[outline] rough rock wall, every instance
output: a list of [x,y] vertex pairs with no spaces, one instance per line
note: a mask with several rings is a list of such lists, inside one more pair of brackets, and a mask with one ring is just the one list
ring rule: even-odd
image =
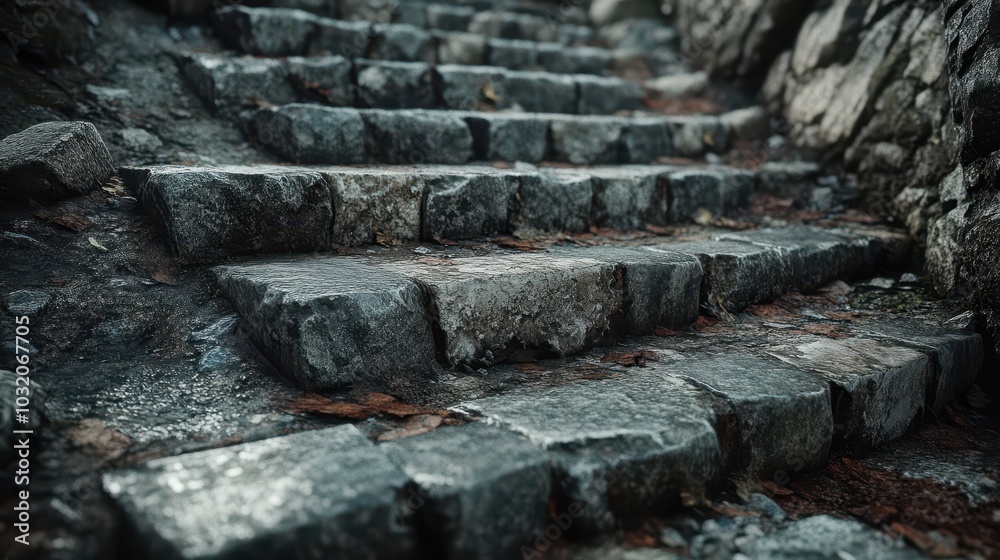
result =
[[[955,130],[951,118],[944,24],[939,0],[817,0],[813,1],[755,0],[673,0],[676,18],[692,61],[718,78],[737,77],[751,83],[762,83],[763,98],[772,114],[780,120],[779,130],[798,146],[833,164],[842,164],[852,185],[856,182],[859,206],[873,215],[897,219],[922,244],[933,224],[953,204],[942,200],[941,183],[955,168],[957,158]],[[710,48],[691,51],[706,43]]]
[[[969,289],[977,307],[981,310],[986,327],[994,336],[996,348],[1000,354],[1000,183],[1000,35],[1000,0],[947,0],[944,5],[944,17],[947,28],[948,62],[954,118],[957,127],[960,161],[964,188],[956,187],[962,198],[955,200],[954,205],[933,231],[935,244],[940,252],[930,261]],[[953,183],[960,183],[957,174]]]

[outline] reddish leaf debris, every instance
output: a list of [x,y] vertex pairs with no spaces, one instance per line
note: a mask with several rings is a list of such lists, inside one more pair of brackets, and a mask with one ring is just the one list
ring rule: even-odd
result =
[[367,393],[358,399],[357,403],[333,400],[318,394],[306,394],[295,397],[287,403],[288,409],[294,412],[327,416],[350,420],[363,420],[371,417],[379,413],[395,417],[404,418],[414,416],[427,415],[446,417],[451,415],[450,411],[432,409],[418,405],[410,404],[401,402],[393,396],[380,393]]
[[650,351],[644,350],[639,351],[612,353],[603,357],[601,361],[605,363],[613,363],[627,367],[645,367],[648,361],[656,361],[658,358],[656,354]]
[[775,498],[791,515],[799,517],[825,514],[853,516],[895,537],[900,536],[932,557],[953,557],[962,554],[977,554],[983,557],[1000,559],[1000,522],[991,514],[1000,504],[993,503],[973,507],[962,491],[933,480],[906,478],[900,474],[871,467],[848,457],[840,457],[830,461],[826,470],[789,483],[792,494],[780,494]]
[[78,233],[83,231],[92,225],[92,221],[80,212],[68,212],[60,214],[49,210],[44,209],[36,212],[35,216],[40,219],[46,220]]

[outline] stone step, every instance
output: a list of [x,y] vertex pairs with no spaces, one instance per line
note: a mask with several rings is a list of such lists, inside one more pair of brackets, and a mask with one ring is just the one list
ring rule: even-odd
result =
[[[948,395],[967,390],[969,379],[952,370],[966,364],[978,371],[983,361],[982,337],[972,332],[943,328],[940,316],[888,317],[862,313],[845,320],[824,315],[839,308],[818,297],[784,318],[794,325],[777,327],[771,318],[744,313],[712,328],[668,338],[639,337],[610,352],[643,354],[644,365],[629,368],[606,359],[608,348],[565,361],[534,364],[531,378],[478,397],[482,390],[459,381],[451,409],[477,421],[374,445],[354,426],[340,426],[157,460],[104,475],[104,488],[121,507],[130,526],[129,552],[145,558],[264,558],[307,550],[326,555],[389,557],[507,558],[531,552],[548,529],[549,540],[589,541],[638,524],[648,515],[665,515],[678,505],[697,506],[726,478],[785,483],[792,474],[820,465],[836,442],[867,445],[888,442],[928,410],[942,406],[936,394],[923,392],[929,375],[949,385]],[[905,332],[921,332],[920,350],[895,338]],[[281,488],[280,499],[259,500],[261,486]],[[807,332],[810,326],[836,327],[838,338]],[[482,378],[506,378],[517,370],[503,365]],[[927,366],[943,355],[955,356],[937,371]],[[906,398],[884,400],[892,390]]]
[[[425,249],[423,257],[406,250],[387,249],[356,256],[317,256],[271,259],[219,266],[213,270],[222,292],[244,317],[251,338],[282,372],[301,386],[327,388],[364,384],[377,386],[396,375],[431,376],[436,366],[432,356],[447,367],[487,365],[533,355],[570,355],[627,335],[644,335],[659,326],[681,327],[694,320],[703,304],[726,314],[787,292],[813,290],[830,281],[889,265],[906,257],[906,236],[879,231],[835,230],[794,227],[728,235],[701,235],[701,239],[675,242],[662,239],[636,246],[554,247],[545,252],[459,251],[449,248],[444,259]],[[441,191],[441,205],[457,210],[452,189]],[[440,203],[431,196],[426,203],[429,212]]]
[[385,15],[378,9],[363,19],[334,19],[296,9],[231,6],[221,9],[214,20],[221,37],[228,45],[250,55],[273,56],[327,55],[425,63],[487,65],[520,70],[539,70],[556,73],[604,74],[631,71],[660,76],[688,68],[677,56],[675,41],[651,40],[641,43],[615,42],[621,47],[610,49],[589,44],[600,43],[588,27],[568,24],[553,24],[544,16],[501,12],[478,12],[468,7],[431,4],[427,6],[407,2],[397,11]]
[[[231,256],[276,253],[301,253],[329,247],[331,243],[348,246],[362,246],[378,242],[403,243],[439,238],[455,240],[480,238],[498,234],[574,233],[588,231],[591,227],[630,230],[691,222],[706,211],[717,217],[731,216],[749,203],[757,181],[755,172],[719,166],[635,166],[576,168],[558,168],[518,165],[506,170],[486,165],[443,166],[425,165],[401,167],[319,167],[241,166],[203,167],[159,166],[121,169],[126,185],[156,219],[175,256],[184,263],[215,262]],[[720,252],[728,245],[720,242]]]
[[670,158],[700,158],[710,153],[723,153],[734,141],[747,138],[742,129],[732,126],[729,115],[633,116],[564,115],[549,113],[447,111],[410,109],[400,110],[335,108],[312,104],[290,104],[260,109],[244,115],[245,132],[252,146],[276,153],[291,163],[336,165],[366,163],[404,164],[459,164],[475,161],[540,163],[545,161],[569,163],[574,165],[647,164]]
[[437,108],[490,111],[511,109],[530,112],[593,115],[608,115],[623,111],[638,111],[644,107],[644,90],[638,83],[618,78],[589,75],[507,70],[493,66],[443,65],[435,67],[423,62],[402,62],[362,59],[351,61],[341,56],[293,57],[278,59],[202,54],[183,56],[180,63],[184,74],[197,93],[211,108],[221,113],[235,113],[250,104],[284,104],[296,101],[320,101],[331,105],[377,108]]

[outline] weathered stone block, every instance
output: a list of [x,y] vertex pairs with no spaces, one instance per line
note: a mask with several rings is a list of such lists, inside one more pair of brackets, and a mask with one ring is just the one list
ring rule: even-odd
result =
[[544,452],[516,434],[479,422],[465,426],[443,427],[430,433],[380,446],[418,486],[417,495],[423,505],[415,514],[427,520],[423,524],[444,547],[445,556],[452,558],[491,558],[518,556],[522,545],[536,539],[534,532],[543,526],[548,514],[551,485],[548,459]]
[[243,167],[191,168],[165,166],[151,168],[135,174],[125,174],[130,189],[135,192],[147,209],[158,217],[175,256],[183,262],[213,262],[234,255],[309,251],[328,243],[333,217],[330,188],[321,175],[314,172],[289,170],[278,167]]
[[752,198],[755,180],[753,173],[732,168],[717,169],[685,169],[672,172],[667,177],[669,188],[669,220],[673,223],[691,222],[701,209],[707,209],[713,216],[722,217],[730,215],[735,211],[745,209]]
[[595,76],[579,75],[575,77],[579,93],[578,114],[611,114],[621,111],[634,111],[640,108],[643,94],[641,86],[637,83],[617,78],[607,78]]
[[515,177],[492,174],[462,174],[433,177],[429,181],[424,210],[423,238],[430,239],[438,237],[448,239],[467,239],[510,232],[509,211],[519,183]]
[[399,24],[385,24],[374,26],[374,39],[369,54],[371,58],[394,61],[433,62],[434,53],[431,35],[426,31],[411,25]]
[[421,232],[421,207],[427,180],[424,176],[403,172],[360,169],[326,170],[322,172],[332,191],[335,220],[332,233],[333,241],[348,246],[370,244],[380,241],[405,242],[419,240]]
[[[408,478],[354,426],[345,425],[151,461],[139,467],[108,472],[103,478],[104,488],[121,507],[135,534],[130,537],[135,557],[260,559],[287,556],[326,554],[346,558],[390,557],[407,558],[417,553],[413,528],[400,524],[397,519]],[[271,488],[270,499],[261,499],[261,488]]]
[[592,213],[593,223],[599,227],[623,230],[641,229],[645,225],[664,225],[668,223],[668,186],[663,176],[671,168],[651,166],[652,167],[630,167],[602,168],[595,170],[592,174],[594,182],[594,197]]
[[600,75],[610,68],[612,57],[611,52],[605,49],[584,46],[568,47],[562,45],[549,43],[537,43],[537,64],[546,71],[569,74],[591,74]]
[[809,199],[814,188],[820,172],[820,168],[817,164],[810,162],[766,162],[759,167],[757,171],[758,182],[757,189],[760,193],[783,198],[791,198],[801,202]]
[[536,115],[527,115],[512,113],[489,113],[475,112],[464,117],[473,137],[475,158],[490,161],[502,161],[535,163],[544,160],[547,153],[549,121]]
[[462,32],[467,31],[476,11],[473,7],[448,4],[430,4],[426,6],[426,23],[428,28],[443,31],[453,31]]
[[611,264],[622,274],[622,279],[625,307],[625,328],[628,334],[640,335],[652,333],[656,326],[675,328],[685,327],[698,318],[702,277],[702,267],[698,259],[689,255],[673,252],[661,247],[589,247],[585,249],[569,248],[559,250],[555,253],[582,256]]
[[325,54],[345,57],[349,59],[364,58],[368,57],[375,34],[373,25],[366,21],[348,21],[320,18],[317,22],[314,34],[309,42],[308,54],[312,55]]
[[661,117],[636,117],[629,120],[622,139],[622,157],[624,162],[638,164],[649,164],[674,153],[671,133],[672,127]]
[[355,98],[355,91],[351,61],[341,56],[312,56],[308,57],[287,57],[286,63],[292,84],[304,94],[320,96],[328,103],[337,106],[354,106]]
[[479,65],[486,64],[486,39],[479,35],[468,33],[439,33],[434,35],[436,45],[437,63],[441,65]]
[[588,229],[590,217],[593,189],[590,177],[585,175],[558,174],[543,172],[530,172],[520,175],[520,186],[514,207],[511,222],[515,232],[521,231],[526,233],[534,231],[551,232],[582,232]]
[[251,338],[282,372],[301,388],[340,388],[356,383],[385,387],[401,376],[409,378],[430,376],[435,361],[433,339],[417,284],[402,276],[371,266],[356,258],[328,256],[279,260],[217,267],[214,271],[222,292],[243,317]]
[[283,8],[255,8],[237,5],[223,7],[216,11],[215,19],[216,27],[224,41],[246,53],[261,56],[282,56],[306,54],[309,47],[309,39],[316,31],[320,18],[302,10]]
[[195,54],[187,57],[181,64],[185,77],[205,103],[214,110],[238,111],[250,101],[255,99],[275,104],[285,104],[296,101],[296,94],[288,80],[288,70],[281,61],[274,59],[265,59],[248,56],[236,57],[221,55]]
[[4,138],[0,143],[0,198],[20,198],[55,199],[87,193],[109,179],[116,172],[111,157],[100,135],[94,125],[86,122],[47,122],[38,124]]
[[462,117],[439,111],[402,110],[392,111],[371,109],[360,111],[367,130],[367,144],[370,159],[379,162],[401,164],[434,163],[456,164],[469,161],[473,154],[472,135]]
[[418,280],[430,299],[439,338],[442,342],[441,353],[450,365],[500,362],[508,356],[524,350],[539,351],[560,355],[571,354],[593,344],[608,333],[613,315],[621,310],[621,290],[615,286],[614,267],[587,258],[558,258],[541,254],[518,254],[454,259],[449,265],[437,266],[413,262],[383,263],[381,268]]
[[560,505],[570,510],[578,520],[573,529],[580,534],[611,529],[618,519],[635,518],[672,502],[679,502],[682,495],[694,502],[719,475],[720,457],[719,444],[711,424],[712,414],[690,386],[676,379],[639,370],[622,378],[572,383],[550,389],[515,392],[465,403],[462,408],[482,415],[508,429],[524,435],[549,452],[556,467],[557,483],[566,503]]
[[771,347],[768,353],[791,365],[812,370],[831,383],[835,418],[835,435],[848,441],[861,448],[877,447],[903,435],[912,423],[922,415],[925,405],[925,394],[931,367],[927,356],[921,352],[869,339],[854,338],[838,340],[822,338],[814,341],[786,347]]
[[441,65],[435,69],[441,80],[443,102],[448,109],[467,110],[475,110],[483,108],[505,109],[511,106],[513,101],[507,83],[507,72],[502,69],[486,66]]
[[513,70],[533,71],[538,69],[538,55],[536,47],[537,43],[530,41],[502,39],[489,39],[487,43],[488,47],[488,64]]
[[610,117],[591,117],[557,118],[553,117],[550,126],[554,159],[579,165],[618,163],[620,143],[625,125],[623,120]]
[[571,77],[544,72],[518,72],[512,71],[507,74],[506,81],[506,91],[512,105],[519,107],[525,111],[536,113],[577,113],[577,86]]
[[717,116],[707,115],[694,115],[692,116],[677,116],[671,117],[666,121],[671,130],[673,155],[683,157],[697,157],[709,152],[724,152],[727,146],[729,132],[723,125]]
[[348,164],[365,162],[365,122],[358,110],[345,108],[333,108],[307,104],[291,104],[278,107],[261,109],[251,115],[247,124],[249,140],[253,144],[273,150],[292,161],[300,163]]
[[738,426],[728,442],[733,447],[728,450],[728,467],[764,479],[771,479],[781,472],[794,472],[823,465],[831,445],[834,429],[829,386],[810,372],[794,368],[774,359],[764,359],[740,353],[718,354],[688,351],[667,341],[660,341],[655,347],[664,349],[657,360],[649,365],[653,370],[681,378],[723,399],[733,410]]
[[365,107],[384,108],[431,108],[435,106],[436,100],[434,93],[430,65],[420,62],[402,62],[359,60],[357,64],[357,77],[358,99]]

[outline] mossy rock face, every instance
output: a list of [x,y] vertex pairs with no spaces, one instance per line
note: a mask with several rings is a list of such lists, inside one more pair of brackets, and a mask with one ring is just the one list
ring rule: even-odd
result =
[[852,302],[853,306],[860,309],[883,310],[895,313],[902,313],[917,310],[928,300],[922,289],[894,288],[885,289],[879,288],[861,288],[853,297]]

